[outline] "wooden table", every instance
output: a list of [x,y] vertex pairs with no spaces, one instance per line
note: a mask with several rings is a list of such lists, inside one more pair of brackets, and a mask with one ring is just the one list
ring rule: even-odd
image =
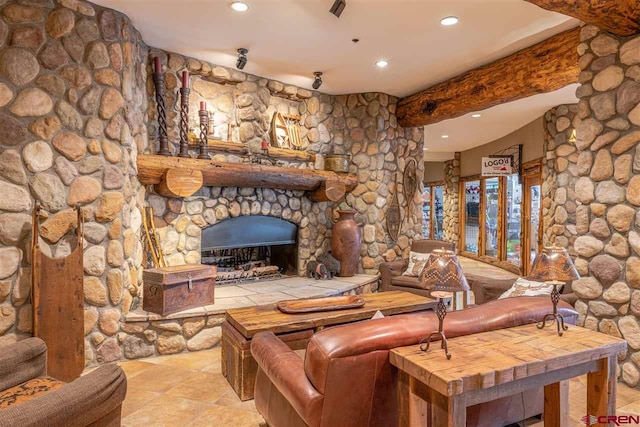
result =
[[404,292],[392,291],[387,292],[360,295],[365,299],[365,305],[359,308],[299,314],[288,314],[280,312],[274,304],[228,310],[222,328],[221,354],[222,372],[241,400],[248,400],[253,398],[255,379],[257,372],[257,365],[250,352],[250,340],[257,332],[270,331],[274,333],[293,350],[305,349],[312,335],[326,326],[343,324],[371,318],[379,309],[385,316],[432,309],[436,305],[436,300]]
[[568,422],[567,380],[587,373],[587,415],[615,415],[616,397],[617,354],[626,351],[626,344],[624,340],[573,325],[559,338],[554,327],[538,330],[534,324],[455,338],[447,341],[452,358],[448,361],[439,345],[433,345],[428,352],[422,352],[417,345],[394,349],[390,353],[390,362],[399,369],[399,409],[401,426],[428,425],[429,418],[433,426],[466,426],[466,407],[519,393],[544,386],[545,403],[543,416],[545,426],[567,426]]

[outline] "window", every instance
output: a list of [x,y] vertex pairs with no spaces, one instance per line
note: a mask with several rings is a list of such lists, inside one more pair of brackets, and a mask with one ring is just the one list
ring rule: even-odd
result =
[[460,199],[462,203],[460,210],[460,248],[467,256],[476,257],[500,265],[506,269],[523,274],[528,273],[529,256],[534,256],[540,245],[540,235],[539,230],[541,201],[540,200],[540,160],[523,163],[523,176],[515,174],[503,177],[471,177],[461,180],[460,189]]
[[480,180],[465,182],[464,185],[464,211],[465,215],[464,226],[464,250],[471,253],[478,254],[479,242],[479,227],[480,205]]
[[442,240],[444,237],[444,228],[443,224],[444,218],[443,203],[444,189],[443,185],[435,184],[430,185],[426,184],[422,196],[423,203],[422,218],[422,232],[423,238],[428,239]]

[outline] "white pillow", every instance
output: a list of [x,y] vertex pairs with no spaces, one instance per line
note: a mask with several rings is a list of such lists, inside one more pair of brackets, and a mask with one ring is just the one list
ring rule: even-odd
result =
[[535,296],[550,295],[553,289],[553,285],[542,282],[528,280],[520,277],[515,282],[507,291],[500,295],[498,299],[522,296]]
[[402,274],[403,276],[418,277],[424,268],[426,263],[430,256],[430,253],[423,253],[415,252],[411,251],[409,257],[409,262],[406,270]]

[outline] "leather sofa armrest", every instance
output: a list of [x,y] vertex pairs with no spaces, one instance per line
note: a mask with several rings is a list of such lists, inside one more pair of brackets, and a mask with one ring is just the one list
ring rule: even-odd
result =
[[561,294],[560,296],[560,300],[563,301],[567,302],[569,304],[573,307],[575,307],[575,303],[577,302],[578,298],[578,296],[574,293],[571,293],[567,294]]
[[381,277],[381,290],[386,291],[390,290],[391,283],[391,279],[402,274],[408,265],[408,261],[402,260],[382,263],[379,265],[379,269]]
[[324,396],[318,392],[307,378],[304,368],[304,360],[279,339],[272,332],[262,332],[255,335],[251,342],[251,352],[259,367],[305,422],[312,424],[311,419],[318,410]]
[[16,404],[0,411],[0,426],[28,427],[45,426],[89,426],[100,420],[120,407],[126,395],[127,382],[126,377],[121,368],[114,364],[103,366],[58,389],[49,392],[39,397],[20,404]]
[[0,352],[0,390],[4,390],[10,388],[34,378],[46,375],[47,371],[46,365],[47,351],[44,341],[38,338],[29,338],[3,348]]
[[484,304],[493,300],[497,300],[499,296],[509,289],[514,283],[516,279],[515,278],[505,279],[493,279],[486,277],[469,274],[470,275],[466,275],[468,281],[470,285],[471,290],[474,294],[475,302],[476,305]]

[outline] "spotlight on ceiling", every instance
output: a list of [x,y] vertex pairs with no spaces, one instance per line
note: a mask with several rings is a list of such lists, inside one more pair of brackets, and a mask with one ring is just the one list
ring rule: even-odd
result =
[[346,1],[344,0],[335,0],[330,10],[330,12],[339,18],[346,6]]
[[248,10],[250,8],[249,7],[246,3],[238,1],[237,1],[230,3],[230,7],[235,11],[240,12],[244,12]]
[[446,139],[450,137],[447,135],[442,135],[441,138]]
[[476,114],[472,114],[472,117],[475,118],[480,118],[482,115],[478,113],[474,113]]
[[456,24],[459,22],[459,18],[455,16],[449,16],[444,18],[440,21],[441,25],[446,26],[451,26]]
[[238,49],[237,50],[238,54],[238,58],[236,63],[236,67],[240,70],[242,70],[246,65],[248,60],[247,57],[248,49],[244,48],[240,48]]
[[319,89],[323,82],[322,77],[323,72],[314,72],[315,79],[312,85],[313,89],[317,90],[318,89]]
[[375,63],[377,67],[382,68],[388,67],[389,63],[387,60],[381,59],[383,60],[379,60]]

